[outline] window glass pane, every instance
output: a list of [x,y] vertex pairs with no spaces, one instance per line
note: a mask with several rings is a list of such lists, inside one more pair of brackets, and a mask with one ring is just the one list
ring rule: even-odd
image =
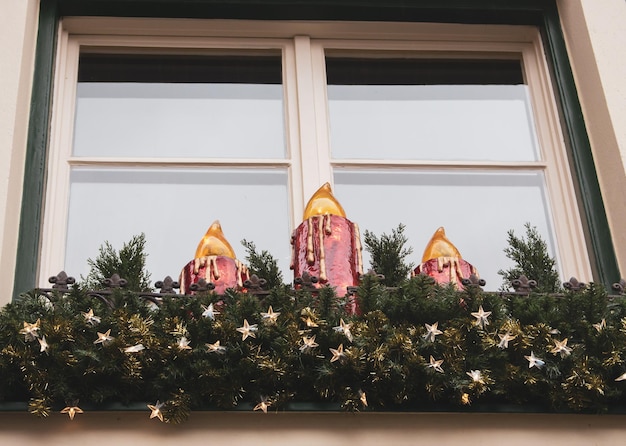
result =
[[244,238],[254,242],[258,248],[270,250],[280,261],[280,267],[288,271],[290,257],[289,242],[290,232],[288,218],[272,218],[272,224],[260,224],[257,216],[288,215],[287,170],[283,169],[143,169],[81,168],[72,169],[65,268],[68,273],[77,277],[88,272],[86,259],[97,257],[99,245],[108,240],[116,249],[133,236],[144,232],[146,237],[147,266],[153,281],[162,280],[167,274],[176,279],[184,265],[193,258],[199,241],[214,220],[220,220],[224,233],[240,260],[244,261],[246,252],[240,242]]
[[505,161],[532,161],[538,159],[538,151],[527,88],[522,82],[520,64],[516,61],[434,61],[414,59],[341,59],[330,57],[326,59],[332,157],[336,159],[377,159]]
[[80,59],[73,155],[101,157],[194,157],[235,158],[284,158],[286,152],[284,131],[283,98],[280,57],[225,57],[211,56],[188,58],[169,56],[133,56],[87,55]]
[[[410,260],[417,264],[421,262],[423,251],[436,229],[441,226],[445,227],[448,238],[456,245],[464,259],[474,265],[487,283],[485,290],[498,290],[503,281],[496,271],[514,266],[502,250],[507,247],[507,230],[514,229],[518,235],[524,234],[524,223],[529,222],[536,227],[547,243],[550,254],[555,255],[553,233],[548,200],[546,195],[543,174],[539,172],[485,172],[481,171],[447,172],[387,170],[367,171],[341,170],[334,169],[335,194],[343,206],[349,219],[361,227],[362,232],[367,229],[378,235],[384,232],[388,234],[400,223],[405,225],[409,243],[415,250]],[[364,264],[369,265],[369,256],[364,251]]]

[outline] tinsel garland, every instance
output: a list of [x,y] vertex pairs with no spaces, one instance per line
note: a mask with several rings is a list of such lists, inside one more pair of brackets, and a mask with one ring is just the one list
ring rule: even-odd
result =
[[543,411],[603,412],[626,403],[626,306],[620,297],[610,299],[603,287],[593,284],[560,296],[539,294],[524,295],[484,292],[478,285],[468,285],[464,291],[434,284],[430,277],[418,276],[393,289],[384,287],[375,275],[365,275],[356,293],[359,315],[347,314],[345,299],[338,299],[331,287],[316,291],[294,290],[286,286],[275,287],[263,296],[230,291],[220,297],[209,291],[192,296],[172,296],[159,299],[159,304],[117,288],[106,303],[76,285],[72,290],[44,295],[34,290],[0,310],[0,403],[28,401],[30,413],[43,417],[56,410],[73,416],[101,404],[144,402],[147,416],[169,422],[182,422],[192,410],[227,409],[242,405],[261,411],[283,410],[294,402],[333,403],[348,411],[429,410],[466,410],[475,406],[500,407],[507,405]]

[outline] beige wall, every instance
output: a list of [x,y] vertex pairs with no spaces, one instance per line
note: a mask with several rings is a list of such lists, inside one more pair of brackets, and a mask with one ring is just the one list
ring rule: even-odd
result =
[[607,445],[622,445],[626,436],[626,426],[623,416],[521,414],[418,414],[280,413],[193,413],[187,423],[178,426],[162,424],[156,419],[150,420],[147,408],[145,413],[126,412],[80,414],[71,422],[66,415],[55,414],[46,419],[38,419],[28,414],[0,413],[0,443],[4,445],[35,446],[79,445],[156,446],[177,444],[200,445],[259,446],[263,445],[388,446],[419,445],[440,446],[448,445],[517,446],[565,445],[571,446]]
[[626,275],[626,232],[623,227],[626,217],[626,201],[624,195],[626,188],[625,166],[626,162],[626,60],[623,53],[626,46],[626,2],[622,0],[558,0],[559,10],[570,57],[597,168],[604,201],[622,276]]
[[20,209],[29,108],[36,37],[38,6],[38,0],[0,0],[0,179],[0,282],[2,286],[0,297],[0,305],[9,302],[12,293]]

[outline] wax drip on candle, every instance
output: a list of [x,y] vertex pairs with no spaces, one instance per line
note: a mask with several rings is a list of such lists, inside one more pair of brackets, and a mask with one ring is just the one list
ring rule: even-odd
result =
[[362,248],[360,236],[360,230],[358,224],[354,223],[354,243],[356,248],[357,254],[357,269],[359,276],[363,276],[363,269]]
[[325,225],[323,224],[326,219],[330,220],[330,216],[325,214],[322,218],[318,219],[318,229],[319,245],[320,257],[319,261],[320,275],[320,280],[327,280],[325,256],[324,241],[325,233],[323,229]]
[[243,281],[242,276],[244,275],[248,276],[248,267],[244,264],[238,260],[235,259],[235,262],[237,270],[236,276],[237,278],[237,286],[239,287],[243,287]]
[[314,256],[313,235],[313,217],[307,219],[308,230],[307,235],[307,263],[310,265],[314,264],[315,260]]
[[292,233],[290,242],[292,246],[291,252],[290,269],[294,269],[295,268],[296,254],[295,248],[296,240],[296,231],[295,229]]

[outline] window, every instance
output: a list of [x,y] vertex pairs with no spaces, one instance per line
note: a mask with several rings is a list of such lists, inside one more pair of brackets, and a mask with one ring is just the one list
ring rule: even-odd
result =
[[118,245],[140,232],[147,233],[148,266],[156,280],[175,274],[192,256],[198,241],[212,221],[218,218],[240,258],[244,255],[237,242],[245,238],[274,253],[289,281],[289,234],[300,223],[305,202],[320,185],[329,180],[349,219],[376,233],[387,232],[404,222],[416,262],[435,228],[443,226],[466,260],[475,265],[492,290],[501,285],[497,270],[508,265],[503,252],[509,228],[521,232],[525,221],[534,224],[546,238],[564,273],[589,281],[591,269],[562,134],[538,31],[532,27],[417,24],[390,24],[137,20],[134,27],[115,19],[64,19],[58,48],[55,93],[39,277],[64,269],[75,275],[86,273],[86,258],[95,256],[104,239]]

